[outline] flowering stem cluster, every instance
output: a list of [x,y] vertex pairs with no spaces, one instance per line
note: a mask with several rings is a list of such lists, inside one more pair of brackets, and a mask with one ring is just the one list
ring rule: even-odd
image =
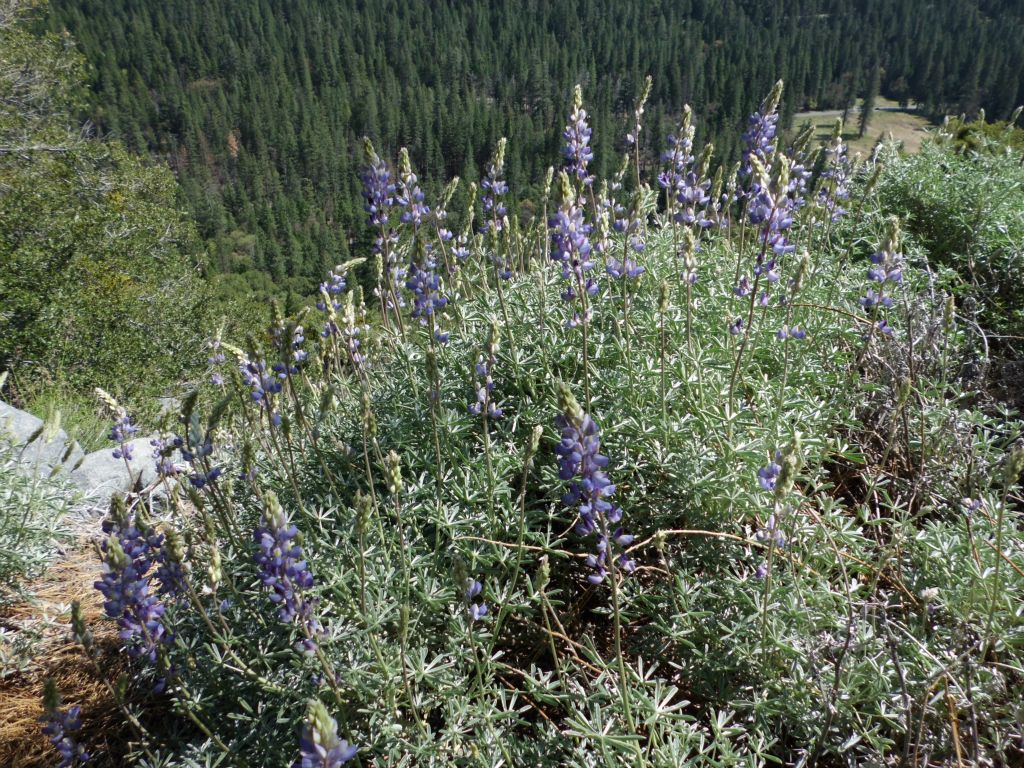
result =
[[254,531],[254,540],[258,548],[253,558],[260,570],[261,582],[271,591],[270,600],[279,607],[278,616],[285,623],[299,622],[305,636],[296,646],[307,654],[316,651],[316,640],[321,630],[318,622],[313,613],[313,602],[303,594],[314,585],[313,577],[303,557],[302,547],[297,543],[298,529],[289,520],[275,494],[267,492],[265,496],[265,511],[260,525]]

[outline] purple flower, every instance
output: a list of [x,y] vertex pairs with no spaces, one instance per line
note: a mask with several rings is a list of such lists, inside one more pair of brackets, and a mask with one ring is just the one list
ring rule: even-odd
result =
[[825,149],[826,166],[821,175],[822,183],[818,191],[818,199],[829,214],[831,221],[835,222],[847,212],[842,206],[849,197],[849,191],[848,186],[850,174],[850,167],[847,152],[847,147],[842,138],[842,122],[837,119],[830,146]]
[[568,483],[568,489],[562,500],[566,506],[576,507],[579,517],[576,527],[577,533],[584,536],[594,534],[597,538],[597,552],[588,556],[587,563],[592,570],[587,579],[595,584],[603,582],[616,547],[621,551],[615,562],[622,571],[631,572],[636,566],[624,550],[634,540],[619,527],[610,532],[610,524],[618,524],[622,518],[622,509],[607,500],[614,494],[615,488],[603,470],[609,463],[608,458],[600,453],[600,429],[596,422],[583,411],[565,384],[559,384],[560,413],[556,422],[561,432],[561,440],[555,451],[559,458],[559,477]]
[[588,116],[582,105],[582,88],[577,84],[574,90],[573,109],[566,128],[563,132],[563,137],[566,142],[564,152],[566,160],[565,169],[568,174],[586,186],[592,185],[594,178],[588,171],[588,164],[594,157],[590,142],[592,131],[588,122]]
[[760,487],[765,490],[774,490],[780,473],[782,468],[779,462],[782,460],[782,451],[777,451],[774,460],[767,465],[758,470],[757,475]]
[[382,226],[388,224],[388,210],[394,203],[395,186],[392,182],[390,172],[385,164],[375,152],[369,139],[364,139],[364,148],[367,164],[361,176],[363,184],[364,210],[368,214],[370,226]]
[[779,548],[783,548],[786,543],[785,534],[779,529],[775,513],[769,516],[764,528],[756,532],[755,537],[758,541],[765,542],[772,542],[773,545]]
[[495,420],[503,416],[503,410],[493,399],[492,394],[494,383],[492,376],[492,371],[496,361],[490,342],[486,354],[480,354],[475,365],[475,371],[477,378],[474,386],[475,394],[474,400],[468,407],[468,412],[472,415],[480,415],[485,412],[490,420]]
[[307,717],[303,724],[300,740],[300,758],[293,763],[292,768],[338,768],[351,760],[359,752],[356,747],[339,738],[337,734],[337,723],[329,714],[323,704],[317,700],[313,700],[308,704]]
[[301,622],[307,637],[299,643],[300,650],[313,653],[316,639],[320,632],[319,624],[313,615],[313,603],[301,593],[314,585],[313,577],[303,557],[302,547],[297,543],[298,529],[288,519],[276,496],[268,491],[265,512],[260,525],[254,532],[254,540],[258,548],[253,558],[259,568],[261,581],[271,592],[270,601],[278,606],[279,619],[286,623]]
[[126,461],[131,461],[133,448],[130,442],[132,436],[138,432],[138,429],[133,423],[132,417],[123,412],[114,424],[108,437],[111,441],[117,443],[118,447],[111,453],[115,459],[123,459]]
[[[591,259],[593,248],[589,238],[594,227],[585,221],[582,208],[578,206],[568,176],[563,172],[561,176],[562,196],[562,203],[560,208],[549,221],[551,240],[550,258],[561,266],[562,276],[570,283],[562,296],[563,300],[571,302],[578,298],[580,290],[586,291],[588,295],[595,295],[598,289],[596,281],[589,274],[595,265]],[[577,317],[568,323],[571,327],[580,321]]]
[[[748,121],[748,130],[744,133],[742,139],[744,145],[740,175],[745,178],[753,174],[754,164],[750,158],[754,158],[764,166],[769,165],[775,152],[775,140],[779,118],[778,107],[782,91],[782,81],[780,80],[761,104],[759,110],[751,115]],[[757,185],[756,179],[751,190],[756,191]]]
[[104,609],[108,617],[116,620],[120,628],[119,636],[124,643],[130,656],[134,658],[146,658],[151,663],[155,663],[159,644],[170,642],[171,638],[162,623],[165,607],[152,592],[148,575],[163,538],[147,527],[139,525],[127,518],[105,520],[102,527],[108,538],[101,546],[103,554],[102,576],[94,585],[105,598]]
[[441,293],[440,279],[436,271],[436,265],[433,259],[428,257],[423,260],[422,266],[414,263],[410,265],[407,280],[405,285],[413,294],[413,308],[410,316],[419,320],[422,325],[426,325],[435,312],[447,305],[449,299]]
[[76,705],[69,708],[65,711],[59,708],[59,696],[52,681],[47,681],[44,698],[46,712],[39,720],[43,723],[42,732],[61,755],[61,761],[57,764],[57,768],[69,768],[86,763],[90,759],[90,755],[82,745],[78,743],[74,735],[81,730],[82,724],[80,719],[81,707]]
[[507,182],[503,179],[506,142],[504,137],[499,140],[497,148],[491,162],[481,183],[484,220],[481,227],[481,232],[485,234],[492,231],[499,232],[503,229],[504,221],[507,209],[501,199],[509,192]]
[[327,310],[327,301],[331,302],[335,310],[340,309],[341,305],[337,298],[345,289],[347,284],[345,275],[337,273],[333,270],[331,270],[326,281],[320,284],[320,292],[321,298],[316,305],[319,310],[323,312]]
[[859,299],[860,305],[869,310],[879,306],[888,308],[892,306],[893,302],[891,298],[881,293],[877,293],[872,289],[868,289],[865,295]]
[[480,596],[482,592],[482,586],[481,582],[470,577],[466,577],[466,586],[463,595],[471,621],[475,622],[488,614],[488,607],[484,601],[474,602],[476,598]]

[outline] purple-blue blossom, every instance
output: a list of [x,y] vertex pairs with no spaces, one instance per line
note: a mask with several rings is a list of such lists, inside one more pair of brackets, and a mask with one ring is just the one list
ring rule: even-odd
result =
[[357,747],[338,737],[336,721],[331,717],[322,703],[318,700],[312,700],[308,706],[307,715],[303,724],[299,742],[300,758],[293,763],[292,768],[338,768],[351,760],[358,752]]
[[133,436],[138,432],[138,428],[134,424],[131,416],[126,413],[122,413],[114,423],[108,436],[110,440],[119,446],[111,453],[115,459],[123,459],[126,461],[131,461],[133,457],[132,452],[133,448],[130,442]]
[[159,645],[171,640],[163,624],[164,606],[152,592],[149,577],[154,558],[162,543],[162,537],[150,529],[141,527],[128,518],[104,520],[103,529],[109,536],[101,546],[103,554],[102,576],[94,585],[104,597],[104,609],[108,617],[116,620],[120,628],[119,636],[124,643],[130,656],[134,658],[145,658],[151,663],[155,663]]
[[361,176],[363,184],[364,209],[368,216],[370,225],[384,227],[388,222],[388,210],[394,203],[395,186],[391,180],[391,175],[386,165],[376,153],[369,139],[364,139],[364,151],[367,164]]
[[573,107],[568,123],[562,135],[565,141],[564,154],[566,159],[565,168],[567,173],[576,180],[586,186],[592,185],[595,177],[589,173],[588,166],[594,155],[590,143],[593,131],[589,125],[587,111],[583,108],[582,91],[580,84],[574,88]]
[[75,735],[81,730],[81,707],[76,705],[64,710],[60,707],[60,696],[52,679],[48,679],[44,686],[44,715],[38,719],[42,724],[41,730],[61,756],[61,761],[57,764],[57,768],[71,768],[88,762],[91,756],[78,741]]
[[476,599],[481,595],[483,587],[481,582],[470,577],[467,577],[463,597],[467,607],[467,612],[472,622],[474,622],[486,616],[488,612],[488,607],[482,599],[478,601]]
[[[593,229],[592,225],[585,221],[582,208],[576,203],[575,196],[567,175],[563,172],[561,176],[562,184],[562,202],[560,208],[549,221],[551,239],[550,258],[560,265],[563,278],[570,282],[561,297],[566,301],[572,301],[578,298],[581,289],[589,295],[596,295],[598,288],[597,283],[590,274],[594,267],[591,257],[593,249],[589,237]],[[574,325],[580,321],[577,316],[569,324]]]
[[[758,110],[749,117],[747,130],[742,137],[744,147],[740,175],[745,178],[751,176],[754,170],[753,157],[764,166],[768,166],[771,162],[776,149],[775,142],[779,117],[778,107],[781,97],[783,84],[780,79],[775,85],[770,93],[761,104]],[[757,179],[751,189],[756,191]]]
[[634,539],[618,525],[622,518],[622,509],[608,500],[616,490],[604,470],[610,460],[600,453],[600,430],[598,424],[582,409],[565,384],[559,384],[560,413],[556,422],[561,432],[561,440],[555,451],[559,458],[559,477],[568,483],[568,489],[562,500],[566,506],[576,507],[579,518],[576,528],[577,533],[584,536],[593,534],[597,536],[596,553],[587,556],[587,564],[592,570],[587,579],[595,584],[602,583],[612,559],[621,571],[632,572],[636,566],[624,550]]
[[279,619],[286,623],[300,622],[306,637],[298,643],[301,650],[312,653],[315,649],[315,640],[320,632],[319,624],[313,614],[313,602],[302,593],[313,587],[314,579],[303,557],[302,547],[297,543],[298,528],[289,521],[282,507],[273,493],[267,492],[265,511],[261,523],[254,531],[254,538],[257,548],[254,559],[259,569],[261,582],[270,590],[270,601],[278,606]]

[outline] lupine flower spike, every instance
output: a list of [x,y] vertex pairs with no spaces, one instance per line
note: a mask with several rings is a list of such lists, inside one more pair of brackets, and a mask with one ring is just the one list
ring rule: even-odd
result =
[[156,663],[158,647],[171,639],[163,624],[164,606],[152,591],[149,574],[154,559],[162,544],[162,537],[142,522],[131,520],[121,506],[115,500],[113,516],[104,521],[102,528],[109,538],[100,546],[103,553],[102,577],[94,585],[105,598],[104,609],[108,617],[116,620],[120,628],[119,635],[132,658],[145,658],[151,663]]
[[351,760],[358,752],[358,748],[337,736],[337,724],[319,700],[313,700],[309,703],[300,738],[300,758],[293,763],[292,768],[338,768]]
[[[593,227],[585,222],[582,207],[577,204],[575,192],[567,174],[563,172],[561,176],[562,205],[549,222],[551,233],[551,245],[550,258],[560,265],[563,278],[570,283],[562,295],[563,300],[571,302],[579,298],[580,289],[585,290],[588,295],[596,295],[598,287],[590,273],[595,265],[591,259],[592,247],[589,237]],[[582,320],[577,313],[566,325],[573,327]]]
[[568,507],[576,506],[579,517],[576,529],[580,535],[596,534],[597,538],[597,552],[588,557],[587,562],[592,571],[587,580],[595,584],[601,583],[608,571],[610,558],[616,558],[615,549],[621,550],[615,562],[622,571],[631,572],[636,566],[623,550],[631,544],[634,537],[624,532],[621,526],[622,509],[607,500],[616,490],[604,471],[609,459],[600,453],[600,430],[598,425],[581,407],[565,384],[561,383],[558,388],[560,408],[557,425],[561,431],[561,441],[555,450],[559,457],[560,478],[570,484],[562,500]]
[[387,309],[392,310],[405,305],[398,288],[405,280],[405,269],[397,263],[394,248],[398,239],[397,232],[389,226],[390,210],[395,204],[396,186],[384,161],[377,155],[370,140],[364,137],[364,154],[366,166],[362,175],[364,206],[370,225],[378,231],[373,248],[375,255],[380,257],[382,272],[386,277],[380,289],[386,295],[377,297]]
[[43,723],[42,730],[61,756],[61,761],[57,764],[57,768],[71,768],[88,762],[91,756],[82,745],[78,743],[75,734],[81,730],[80,706],[73,706],[65,710],[61,710],[61,697],[53,679],[49,678],[45,681],[43,694],[44,714],[39,721]]
[[316,649],[315,639],[320,633],[320,626],[313,614],[313,603],[302,593],[314,585],[313,577],[303,557],[302,547],[297,543],[298,529],[288,519],[275,494],[267,492],[263,519],[253,534],[257,549],[254,559],[259,568],[262,583],[271,590],[270,600],[279,607],[278,616],[285,623],[300,621],[306,636],[297,644],[300,650],[311,653]]
[[583,107],[582,88],[578,83],[574,88],[573,103],[573,109],[563,135],[565,142],[564,152],[566,159],[565,169],[568,174],[583,186],[590,186],[594,180],[594,176],[589,173],[588,166],[594,155],[590,144],[592,130],[589,125],[587,113]]

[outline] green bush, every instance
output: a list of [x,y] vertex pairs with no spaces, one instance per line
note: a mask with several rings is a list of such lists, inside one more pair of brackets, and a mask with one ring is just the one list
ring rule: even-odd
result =
[[1024,213],[1024,157],[1002,144],[1003,152],[970,153],[957,151],[954,143],[926,142],[918,155],[885,154],[882,159],[885,167],[875,193],[882,210],[900,217],[908,231],[921,243],[934,265],[954,268],[962,281],[957,288],[961,306],[987,330],[1001,337],[1000,347],[1019,357],[1024,350]]
[[[560,297],[568,285],[548,258],[542,221],[513,238],[481,237],[444,289],[451,300],[425,326],[392,310],[372,332],[361,320],[358,290],[324,297],[325,311],[275,321],[269,336],[244,349],[224,344],[223,393],[185,401],[177,437],[192,459],[187,469],[169,471],[174,517],[160,526],[126,510],[108,521],[107,561],[118,574],[118,549],[149,536],[152,556],[187,567],[182,583],[154,574],[150,589],[186,584],[177,598],[163,597],[165,638],[136,633],[129,646],[194,726],[194,735],[152,736],[143,765],[293,761],[309,699],[328,709],[304,723],[329,742],[334,719],[365,765],[756,765],[795,761],[868,763],[925,752],[935,761],[952,761],[962,749],[1003,761],[1016,759],[1012,733],[1021,711],[1013,687],[1021,649],[1020,512],[1007,495],[1017,477],[1003,467],[1021,423],[971,408],[972,395],[946,379],[972,333],[931,289],[923,250],[899,245],[898,229],[872,206],[831,225],[809,204],[789,236],[810,251],[780,257],[768,305],[734,294],[737,273],[751,274],[759,242],[749,224],[703,235],[699,251],[687,250],[688,229],[655,216],[645,237],[644,274],[633,282],[599,275],[588,322]],[[600,426],[600,445],[623,517],[607,546],[633,560],[592,583],[595,537],[574,531],[580,511],[558,469],[563,417],[581,418],[564,387]],[[881,250],[886,270],[902,269],[902,283],[882,283],[894,306],[864,311],[869,254]],[[433,234],[404,228],[395,263],[420,263]],[[257,559],[261,542],[288,576],[284,598]],[[778,339],[782,327],[806,329],[807,338]],[[495,263],[515,266],[509,281],[495,279]],[[693,286],[679,276],[695,268],[700,278]]]

